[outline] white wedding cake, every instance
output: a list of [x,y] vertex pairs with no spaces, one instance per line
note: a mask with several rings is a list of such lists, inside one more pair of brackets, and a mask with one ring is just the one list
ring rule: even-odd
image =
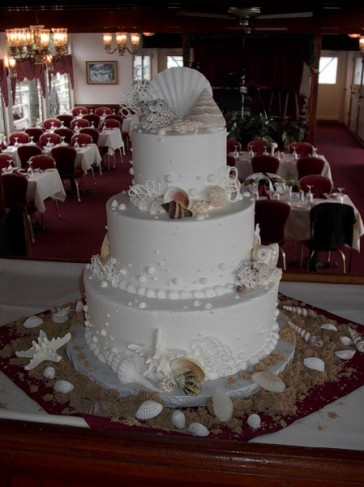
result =
[[148,90],[133,94],[139,122],[132,132],[133,162],[133,185],[128,192],[113,196],[107,203],[107,238],[100,255],[95,256],[85,270],[84,282],[87,302],[85,308],[85,336],[87,344],[99,360],[109,364],[122,383],[135,383],[150,390],[171,392],[182,389],[185,394],[198,395],[204,382],[226,377],[248,368],[268,355],[275,349],[279,336],[277,317],[277,297],[281,271],[276,267],[278,246],[260,246],[259,229],[254,229],[254,201],[242,193],[236,171],[226,164],[226,123],[212,96],[211,86],[203,75],[189,68],[172,68],[161,73],[150,83]]

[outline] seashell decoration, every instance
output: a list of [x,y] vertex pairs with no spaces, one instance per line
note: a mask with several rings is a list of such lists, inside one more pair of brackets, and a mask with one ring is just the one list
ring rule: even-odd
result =
[[191,204],[189,208],[193,215],[205,215],[208,213],[209,209],[209,205],[207,201],[203,200],[196,200]]
[[340,350],[335,352],[335,355],[339,358],[343,360],[350,360],[355,355],[356,351],[357,350],[352,350],[348,349],[346,350]]
[[266,390],[279,393],[283,392],[286,388],[285,384],[279,377],[268,370],[264,370],[266,371],[258,372],[254,373],[252,376],[253,381]]
[[180,188],[176,187],[169,187],[164,194],[163,199],[163,203],[168,203],[172,201],[178,202],[180,204],[185,208],[188,208],[189,204],[189,198],[187,192]]
[[84,307],[83,303],[81,299],[79,299],[76,304],[75,309],[76,312],[78,313],[83,311]]
[[209,431],[208,430],[204,425],[200,423],[194,422],[189,425],[187,429],[189,429],[187,430],[195,436],[204,437],[205,437],[209,435]]
[[186,118],[192,121],[201,123],[205,127],[225,127],[226,123],[221,111],[216,103],[213,98],[210,92],[207,88],[204,88],[196,99],[195,99],[192,107],[186,115]]
[[231,399],[224,391],[220,389],[216,389],[212,397],[212,404],[214,413],[219,420],[223,422],[226,422],[230,421],[233,415],[233,403]]
[[189,217],[193,216],[193,212],[189,210],[179,203],[175,201],[171,201],[167,203],[163,203],[161,206],[164,208],[171,219],[181,219],[185,217]]
[[165,377],[159,382],[158,387],[159,387],[161,391],[167,392],[171,392],[173,389],[175,384],[173,380],[168,377]]
[[317,313],[313,310],[304,307],[296,306],[290,306],[284,305],[283,308],[284,310],[289,311],[296,314],[301,315],[305,317],[309,316],[313,317],[317,317]]
[[227,202],[227,195],[225,189],[220,186],[214,185],[212,185],[207,187],[204,195],[204,199],[209,203],[209,205],[215,208],[219,208],[224,206]]
[[321,329],[331,330],[329,331],[338,331],[337,327],[334,324],[330,323],[325,323],[320,326]]
[[303,362],[305,366],[313,370],[319,371],[320,372],[324,372],[325,368],[325,362],[321,359],[317,357],[306,357],[308,358],[304,358]]
[[172,412],[171,419],[172,424],[177,428],[181,430],[185,428],[186,424],[186,421],[185,414],[180,410],[177,409]]
[[163,409],[163,405],[155,401],[151,400],[145,400],[139,407],[137,411],[136,412],[135,417],[140,420],[146,420],[151,419],[157,416],[161,413]]
[[288,323],[289,326],[311,346],[318,347],[322,347],[323,345],[323,340],[320,339],[314,335],[300,327],[300,326],[296,325],[289,320]]
[[49,366],[45,368],[43,372],[43,377],[47,379],[54,379],[56,375],[55,369],[53,367]]
[[52,320],[53,322],[58,324],[65,323],[68,319],[68,314],[70,310],[70,307],[66,307],[64,308],[60,308],[55,312],[52,315]]
[[274,269],[277,265],[279,254],[279,245],[275,243],[268,245],[263,245],[259,244],[254,246],[251,251],[251,260],[253,261],[262,263],[267,265],[269,269]]
[[257,430],[260,428],[261,424],[261,419],[259,415],[255,413],[254,413],[250,415],[249,416],[247,419],[247,423],[252,429]]
[[24,321],[23,326],[26,328],[34,328],[39,326],[43,323],[43,319],[38,316],[34,315],[29,317]]
[[358,351],[363,352],[364,352],[364,339],[362,335],[361,335],[354,329],[349,326],[348,329],[350,336],[354,343]]
[[117,375],[121,383],[135,383],[149,390],[154,391],[159,391],[156,387],[140,373],[137,371],[136,366],[129,360],[118,356],[115,354],[111,353],[106,357],[106,361],[108,364]]
[[159,99],[154,100],[150,100],[141,105],[139,112],[139,122],[142,129],[146,131],[157,132],[161,128],[168,126],[169,123],[177,117],[171,106],[163,100]]
[[57,380],[54,385],[53,388],[55,392],[58,392],[66,394],[67,393],[71,392],[74,388],[73,384],[66,380]]
[[351,338],[347,336],[341,336],[340,339],[340,341],[343,345],[348,346],[353,345],[353,342]]
[[201,382],[194,372],[189,371],[189,372],[182,373],[179,375],[175,376],[175,381],[178,386],[186,395],[191,396],[196,396],[200,395],[201,391]]
[[110,415],[110,404],[108,401],[102,400],[96,400],[91,403],[82,409],[82,412],[90,415],[95,416],[106,417]]
[[163,202],[163,198],[161,197],[156,197],[149,202],[148,206],[148,210],[149,214],[154,215],[155,215],[164,211],[161,205]]
[[205,378],[205,374],[204,372],[197,362],[189,358],[185,357],[178,357],[170,362],[170,366],[173,373],[177,376],[186,373],[190,372],[194,373],[198,380],[202,383]]

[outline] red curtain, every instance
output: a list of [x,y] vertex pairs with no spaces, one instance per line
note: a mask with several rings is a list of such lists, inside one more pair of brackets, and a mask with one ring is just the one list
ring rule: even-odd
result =
[[0,60],[0,87],[4,102],[4,106],[8,106],[9,100],[8,88],[7,79],[7,70],[5,66],[4,60]]

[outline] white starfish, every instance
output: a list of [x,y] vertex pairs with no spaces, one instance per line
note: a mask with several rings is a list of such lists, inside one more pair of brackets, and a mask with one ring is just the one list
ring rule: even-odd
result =
[[71,334],[67,333],[65,336],[54,339],[49,340],[45,332],[41,330],[38,337],[37,341],[32,341],[32,347],[27,350],[23,351],[16,351],[16,357],[22,357],[31,358],[30,362],[25,366],[25,370],[32,370],[42,362],[47,360],[55,362],[59,362],[62,358],[56,351],[61,347],[67,343],[71,338]]

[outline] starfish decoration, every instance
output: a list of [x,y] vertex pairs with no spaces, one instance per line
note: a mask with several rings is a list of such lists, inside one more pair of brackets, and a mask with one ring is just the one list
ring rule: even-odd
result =
[[67,333],[64,337],[57,337],[59,338],[49,340],[45,332],[41,330],[38,337],[37,341],[32,341],[32,347],[27,350],[23,351],[16,351],[16,357],[22,357],[31,358],[30,362],[25,366],[25,370],[31,370],[38,366],[42,362],[47,360],[55,362],[59,362],[62,358],[56,351],[68,342],[71,338],[71,334]]

